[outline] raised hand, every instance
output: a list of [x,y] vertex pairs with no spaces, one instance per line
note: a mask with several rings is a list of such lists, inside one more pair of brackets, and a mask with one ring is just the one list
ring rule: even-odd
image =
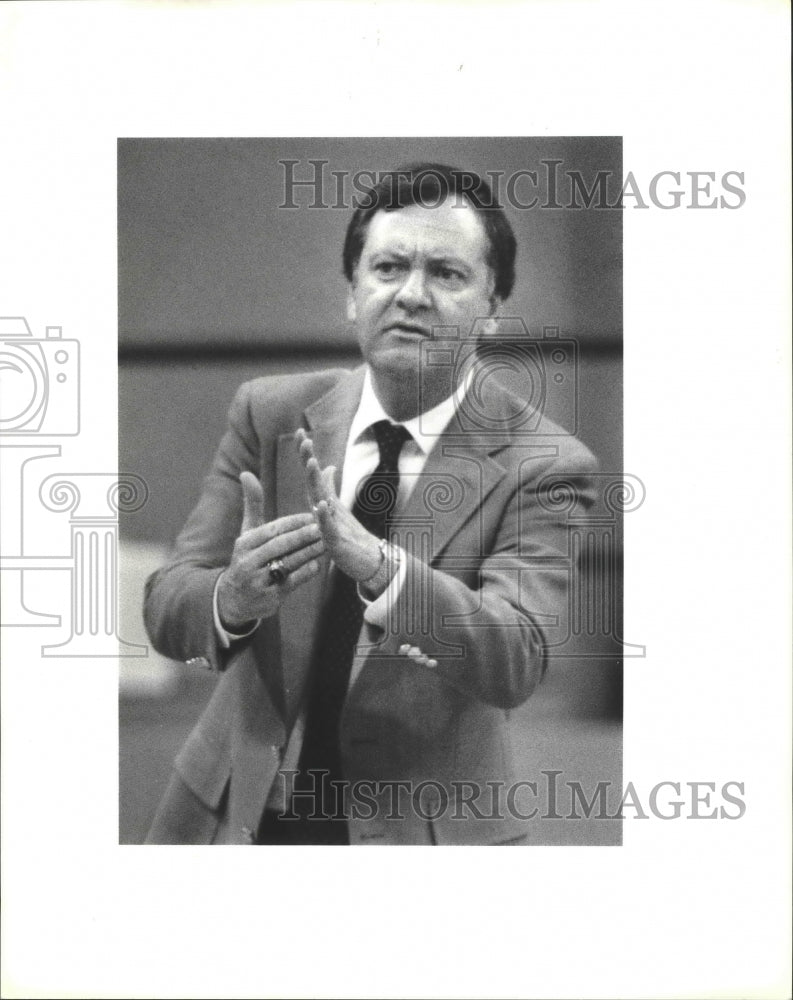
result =
[[[246,631],[258,620],[276,614],[284,597],[316,574],[320,567],[319,558],[326,548],[320,530],[311,513],[300,513],[265,522],[262,486],[256,476],[246,471],[239,476],[243,494],[243,516],[240,534],[235,543],[230,563],[220,578],[218,586],[218,608],[222,622],[229,631]],[[282,582],[274,579],[267,564],[277,559],[282,560],[285,577]]]
[[382,563],[382,557],[379,546],[379,539],[365,529],[357,519],[340,502],[334,487],[335,466],[331,466],[321,469],[314,453],[313,443],[303,429],[298,429],[296,436],[300,456],[306,472],[309,497],[318,526],[330,556],[340,570],[359,582],[369,580],[376,574]]

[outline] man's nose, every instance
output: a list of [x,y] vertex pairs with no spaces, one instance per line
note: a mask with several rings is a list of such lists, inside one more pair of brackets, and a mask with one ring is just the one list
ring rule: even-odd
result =
[[430,302],[426,279],[423,269],[419,268],[412,268],[397,291],[396,300],[397,304],[408,310],[414,310],[423,306],[429,306]]

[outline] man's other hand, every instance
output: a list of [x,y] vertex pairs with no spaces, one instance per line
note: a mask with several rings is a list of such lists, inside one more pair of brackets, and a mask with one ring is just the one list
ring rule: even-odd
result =
[[302,428],[297,430],[296,437],[300,456],[306,471],[309,496],[318,525],[330,556],[339,569],[358,582],[368,581],[376,574],[382,562],[379,540],[364,527],[340,502],[334,486],[335,466],[329,466],[322,470],[314,454],[313,443]]
[[[241,532],[235,543],[230,564],[220,577],[217,594],[219,615],[223,624],[230,632],[246,630],[257,620],[276,614],[284,597],[316,574],[319,569],[319,558],[326,549],[319,528],[311,513],[300,513],[265,522],[262,486],[255,475],[247,471],[240,473],[244,507]],[[281,583],[273,581],[267,564],[276,559],[282,560],[286,577]]]

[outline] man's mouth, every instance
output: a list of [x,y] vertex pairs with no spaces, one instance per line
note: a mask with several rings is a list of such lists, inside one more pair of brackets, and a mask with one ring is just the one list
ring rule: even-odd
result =
[[407,322],[397,322],[389,325],[386,329],[387,332],[397,332],[410,334],[416,336],[431,337],[432,333],[431,328]]

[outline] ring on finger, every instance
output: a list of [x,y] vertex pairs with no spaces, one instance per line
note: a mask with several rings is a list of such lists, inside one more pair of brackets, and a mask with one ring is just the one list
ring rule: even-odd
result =
[[289,574],[284,561],[280,557],[267,563],[264,567],[268,570],[270,583],[281,584],[285,582]]

